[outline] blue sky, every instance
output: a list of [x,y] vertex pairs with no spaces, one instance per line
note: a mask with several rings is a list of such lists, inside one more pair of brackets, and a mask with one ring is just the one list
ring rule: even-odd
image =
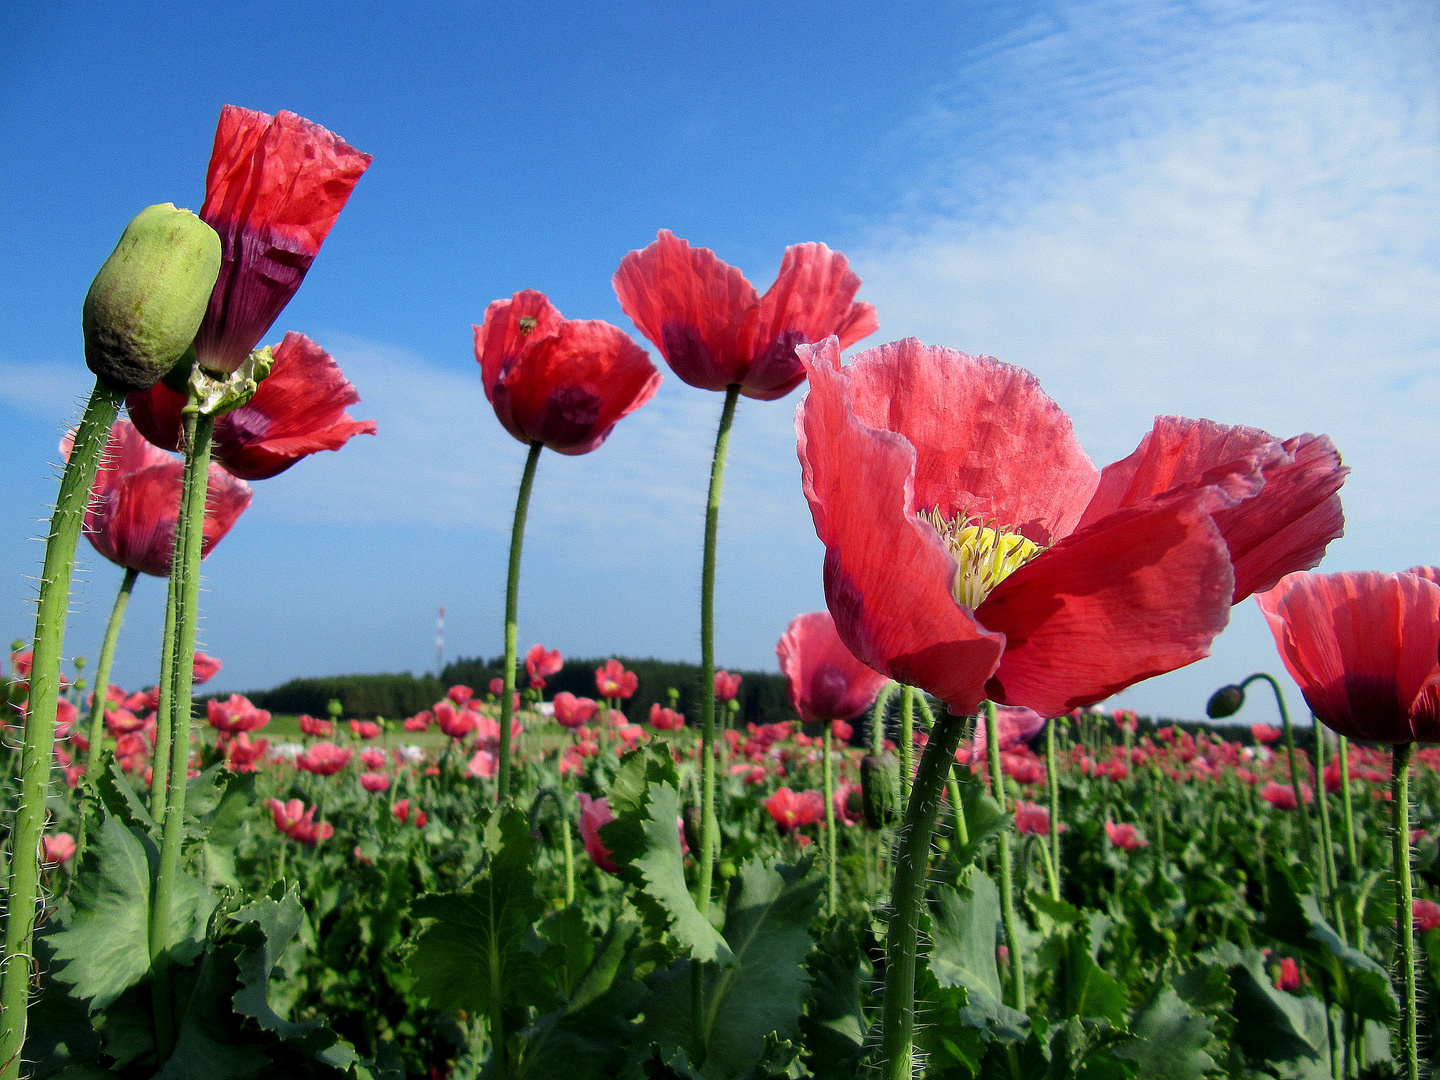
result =
[[[1349,526],[1324,568],[1390,570],[1439,559],[1440,219],[1440,20],[1431,4],[1143,2],[916,4],[351,4],[329,11],[265,2],[217,7],[10,4],[0,25],[0,423],[8,465],[0,489],[0,637],[26,637],[59,436],[88,387],[78,336],[80,299],[127,219],[153,201],[198,207],[216,114],[222,103],[305,114],[376,157],[274,334],[301,329],[334,352],[381,431],[257,485],[254,504],[207,562],[201,642],[227,664],[214,686],[245,691],[302,675],[431,667],[436,607],[446,606],[449,656],[499,652],[507,529],[524,450],[498,427],[480,389],[469,333],[489,301],[529,286],[545,291],[567,316],[627,324],[608,284],[619,259],[663,227],[715,251],[765,289],[788,243],[821,239],[851,256],[881,317],[876,343],[908,335],[1028,366],[1069,412],[1097,465],[1128,454],[1158,412],[1332,435],[1355,471],[1344,492]],[[720,399],[668,378],[657,397],[587,458],[542,457],[525,553],[520,636],[570,653],[697,658],[699,550],[706,471]],[[819,547],[799,487],[792,419],[799,392],[779,403],[741,403],[721,522],[717,655],[722,665],[774,668],[773,645],[791,615],[823,606]],[[1252,604],[1242,605],[1209,660],[1127,691],[1125,706],[1196,717],[1211,688],[1279,662]],[[115,672],[127,687],[153,682],[162,588],[149,578],[139,584]],[[67,647],[93,656],[121,572],[86,549]]]

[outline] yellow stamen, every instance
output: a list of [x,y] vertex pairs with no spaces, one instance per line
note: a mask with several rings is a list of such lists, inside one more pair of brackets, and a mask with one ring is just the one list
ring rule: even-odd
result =
[[994,525],[988,526],[964,513],[948,521],[934,509],[918,515],[932,525],[949,547],[958,565],[951,591],[958,602],[974,610],[1002,580],[1042,552],[1042,548],[1019,533]]

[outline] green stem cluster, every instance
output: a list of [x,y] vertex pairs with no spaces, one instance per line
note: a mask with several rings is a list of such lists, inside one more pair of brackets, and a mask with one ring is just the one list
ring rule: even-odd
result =
[[[1310,868],[1316,865],[1309,812],[1303,796],[1302,777],[1297,762],[1293,727],[1280,684],[1270,675],[1264,672],[1252,674],[1240,684],[1242,690],[1252,682],[1262,680],[1268,683],[1273,691],[1283,728],[1292,786],[1297,803],[1296,812],[1299,816],[1302,847],[1305,865]],[[1323,881],[1324,873],[1323,867],[1319,872]]]
[[497,781],[497,802],[502,805],[509,798],[511,774],[511,735],[518,649],[518,592],[524,532],[533,482],[539,457],[544,444],[535,440],[530,445],[517,497],[510,544],[505,611],[503,688],[501,694]]
[[[1027,997],[1023,959],[1020,948],[1017,919],[1014,907],[1010,827],[1007,822],[997,839],[1000,877],[999,887],[1002,919],[1010,960],[1012,1007],[1025,1012]],[[991,779],[992,795],[1003,814],[1009,812],[1001,763],[999,737],[996,707],[994,701],[986,700],[983,705],[987,740],[987,753]]]
[[61,482],[47,540],[39,590],[26,725],[20,768],[20,797],[13,821],[3,969],[0,973],[0,1079],[11,1080],[19,1076],[32,971],[33,935],[39,897],[40,850],[51,771],[65,629],[76,548],[95,475],[124,393],[98,380],[82,417]]

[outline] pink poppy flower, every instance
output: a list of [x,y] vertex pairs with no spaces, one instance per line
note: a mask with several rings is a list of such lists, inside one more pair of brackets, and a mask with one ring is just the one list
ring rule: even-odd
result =
[[53,834],[47,834],[42,838],[43,854],[42,861],[46,864],[62,865],[68,862],[74,857],[77,847],[74,837],[66,831]]
[[1148,846],[1148,842],[1135,825],[1127,824],[1119,824],[1108,821],[1104,824],[1106,833],[1112,844],[1126,851]]
[[[791,703],[803,721],[844,720],[857,715],[870,705],[888,678],[857,660],[841,641],[829,611],[801,614],[792,619],[775,648],[780,667],[787,680]],[[849,734],[840,738],[841,742],[848,742]]]
[[538,681],[541,688],[545,677],[559,672],[563,666],[563,658],[559,650],[546,650],[543,645],[535,644],[527,652],[525,660],[526,671],[533,686]]
[[210,700],[207,704],[207,714],[210,725],[223,734],[232,734],[257,730],[267,724],[271,717],[270,712],[255,708],[251,702],[242,695],[232,694],[226,701]]
[[357,737],[363,739],[376,739],[382,734],[379,724],[371,721],[351,720],[349,724],[353,734]]
[[628,699],[638,690],[638,675],[625,669],[619,661],[612,658],[595,671],[598,695],[605,699],[621,698]]
[[302,733],[311,736],[326,737],[331,734],[332,726],[331,721],[312,717],[307,714],[303,714],[297,719]]
[[599,320],[566,320],[543,293],[528,289],[488,305],[483,326],[474,327],[474,355],[481,368],[483,388],[503,427],[522,443],[538,442],[562,454],[575,455],[591,452],[603,443],[617,422],[651,400],[662,379],[642,348],[619,328]]
[[970,714],[985,697],[1053,717],[1111,696],[1128,685],[1199,660],[1228,621],[1230,605],[1295,569],[1314,565],[1343,527],[1337,492],[1346,473],[1328,439],[1302,436],[1283,442],[1259,430],[1162,417],[1132,456],[1097,472],[1076,441],[1069,419],[1022,369],[909,340],[868,350],[842,370],[838,341],[796,349],[812,384],[796,418],[804,488],[825,553],[824,578],[828,605],[847,648],[873,668],[940,697],[954,714]]
[[[1039,714],[1028,708],[1009,706],[996,706],[996,723],[1002,756],[1021,746],[1044,729],[1046,721]],[[987,728],[982,721],[977,726],[974,736],[968,743],[962,742],[956,753],[957,761],[974,765],[987,762],[988,747]]]
[[[1014,813],[1017,832],[1023,834],[1048,835],[1050,830],[1050,813],[1048,807],[1030,802],[1016,800]],[[1063,822],[1060,827],[1061,832],[1066,831]]]
[[319,742],[311,745],[304,753],[296,757],[296,767],[316,775],[327,776],[336,774],[347,766],[352,756],[352,750],[343,749],[329,742]]
[[386,772],[368,771],[361,774],[359,779],[361,787],[369,793],[376,793],[387,790],[390,785],[390,780]]
[[146,726],[146,721],[125,709],[106,709],[104,715],[104,722],[107,729],[113,735],[117,736],[131,732],[139,731]]
[[449,701],[445,700],[437,703],[433,710],[436,723],[442,733],[453,739],[463,739],[476,729],[480,714],[468,709],[458,711]]
[[409,799],[402,799],[393,804],[392,808],[392,812],[398,821],[405,824],[409,819],[411,804]]
[[434,719],[433,713],[429,710],[424,710],[403,721],[403,729],[408,732],[420,732],[427,731]]
[[732,674],[723,670],[717,670],[714,674],[714,690],[715,696],[718,700],[727,702],[733,700],[738,693],[742,678],[739,674]]
[[451,687],[447,690],[446,695],[456,706],[462,707],[466,705],[473,699],[474,693],[473,689],[467,686],[457,684]]
[[762,298],[737,269],[721,262],[711,250],[693,247],[664,229],[647,248],[626,254],[612,281],[624,312],[658,349],[681,380],[697,388],[720,391],[738,383],[744,396],[762,400],[781,399],[806,377],[795,356],[796,345],[838,335],[842,349],[874,332],[878,326],[873,305],[852,302],[862,282],[849,268],[845,256],[817,242],[787,247],[777,280]]
[[848,744],[854,735],[854,729],[851,724],[843,720],[832,720],[830,726],[833,740],[841,746]]
[[823,795],[819,791],[811,790],[795,793],[788,786],[780,788],[763,802],[782,834],[823,820],[825,812]]
[[[224,667],[222,661],[197,650],[194,655],[192,675],[192,681],[196,686],[207,682]],[[211,498],[207,497],[206,511],[208,515],[211,509],[212,503]]]
[[553,700],[554,716],[559,724],[568,729],[575,729],[581,727],[595,715],[598,705],[594,700],[587,698],[579,698],[566,690],[555,695]]
[[835,816],[838,821],[849,828],[863,822],[863,811],[861,801],[861,788],[859,784],[848,783],[837,786],[832,795]]
[[260,739],[252,744],[247,733],[243,731],[234,737],[228,740],[225,746],[225,755],[227,767],[230,771],[238,773],[257,771],[258,765],[263,759],[269,748],[268,740]]
[[664,708],[656,703],[651,706],[649,717],[649,721],[652,727],[658,730],[681,730],[685,725],[685,719],[683,715],[670,708]]
[[1414,899],[1412,908],[1415,932],[1422,933],[1440,928],[1440,903],[1425,899]]
[[474,777],[490,779],[495,777],[498,772],[498,754],[492,750],[483,749],[476,752],[467,765],[467,773]]
[[1300,970],[1295,959],[1291,957],[1285,957],[1281,960],[1279,972],[1274,985],[1276,989],[1289,992],[1299,992],[1302,988],[1302,979]]
[[363,768],[367,771],[374,771],[383,769],[386,763],[386,756],[383,750],[371,747],[362,751],[360,755],[360,761]]
[[[1289,782],[1282,784],[1272,780],[1266,783],[1259,791],[1260,797],[1277,809],[1287,811],[1297,810],[1297,802],[1293,786]],[[1307,784],[1301,783],[1301,794],[1307,804],[1313,801],[1313,789]]]
[[1254,723],[1250,728],[1252,737],[1258,745],[1271,745],[1278,741],[1283,735],[1283,729],[1275,727],[1262,723]]
[[598,834],[601,827],[614,819],[614,815],[609,806],[607,798],[593,798],[584,792],[577,794],[581,809],[579,823],[579,830],[588,856],[595,865],[607,873],[618,874],[618,866],[614,863],[609,850],[601,841]]

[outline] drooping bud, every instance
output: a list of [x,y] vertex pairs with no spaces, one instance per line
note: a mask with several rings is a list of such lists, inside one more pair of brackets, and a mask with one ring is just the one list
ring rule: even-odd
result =
[[865,755],[860,765],[862,809],[867,826],[873,829],[878,829],[895,821],[900,800],[899,761],[893,754],[886,753],[879,755]]
[[1245,699],[1245,693],[1242,686],[1232,684],[1220,688],[1210,697],[1206,707],[1207,716],[1213,719],[1225,718],[1234,715],[1243,706]]
[[86,362],[91,371],[116,387],[132,391],[147,390],[163,377],[190,347],[203,318],[220,269],[221,249],[217,233],[192,213],[168,203],[147,207],[128,224],[115,248],[94,279],[85,299],[82,316]]

